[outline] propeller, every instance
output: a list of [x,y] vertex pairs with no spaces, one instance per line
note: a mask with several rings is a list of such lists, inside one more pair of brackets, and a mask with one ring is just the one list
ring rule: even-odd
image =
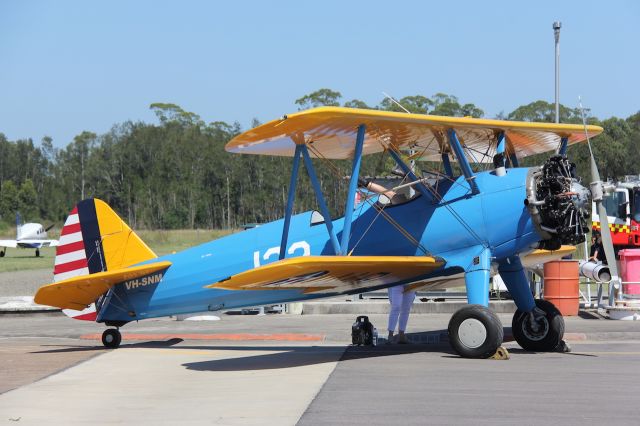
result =
[[55,222],[54,224],[52,224],[46,228],[45,227],[45,232],[49,231],[51,229],[55,226]]
[[[601,179],[595,160],[586,125],[586,119],[583,107],[579,97],[579,105],[590,155],[590,160],[591,178],[590,189],[592,200],[596,205],[600,222],[602,242],[611,275],[611,284],[612,288],[618,290],[621,283],[618,271],[609,225],[608,216],[605,208],[602,202],[604,194],[613,190],[613,186],[604,184]],[[610,291],[609,303],[612,304],[614,291]],[[621,299],[621,292],[618,291],[618,298]]]

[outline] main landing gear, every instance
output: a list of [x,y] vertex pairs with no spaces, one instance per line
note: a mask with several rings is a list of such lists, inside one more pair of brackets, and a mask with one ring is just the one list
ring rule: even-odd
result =
[[40,253],[39,249],[36,249],[35,253],[35,257],[40,257]]
[[467,305],[454,313],[449,322],[448,329],[449,340],[452,347],[460,356],[468,358],[487,358],[495,354],[502,344],[503,338],[503,328],[499,319],[495,313],[486,307],[479,305]]
[[518,309],[514,315],[512,322],[512,331],[514,338],[523,349],[530,351],[553,351],[562,345],[565,325],[562,315],[556,307],[549,301],[536,299],[535,302],[536,306],[532,312],[524,312]]
[[[460,356],[468,358],[487,358],[493,356],[499,349],[503,340],[503,326],[495,313],[482,305],[467,305],[455,313],[449,322],[448,331],[450,343],[453,348]],[[522,348],[529,351],[543,352],[558,351],[566,352],[570,350],[568,347],[563,349],[564,321],[560,312],[551,302],[543,300],[535,300],[536,307],[529,313],[518,309],[513,317],[512,324],[513,337]]]
[[102,335],[102,341],[103,345],[107,348],[113,349],[118,348],[120,344],[122,339],[121,334],[117,328],[115,329],[111,328],[105,330]]
[[0,257],[4,257],[6,253],[6,249],[5,249],[1,251],[0,252]]

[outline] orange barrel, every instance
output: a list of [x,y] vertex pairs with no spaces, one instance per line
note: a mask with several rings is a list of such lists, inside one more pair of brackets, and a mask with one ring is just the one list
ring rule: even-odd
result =
[[631,295],[640,295],[640,249],[624,249],[619,251],[621,278],[623,282],[629,282],[633,284],[623,284],[622,291],[624,294]]
[[544,288],[543,293],[544,299],[554,304],[564,316],[574,316],[578,314],[579,306],[579,284],[578,261],[574,260],[557,260],[548,262],[544,264]]

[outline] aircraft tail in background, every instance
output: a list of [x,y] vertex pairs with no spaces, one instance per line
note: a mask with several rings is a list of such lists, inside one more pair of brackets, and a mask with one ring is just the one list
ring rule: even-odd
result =
[[16,212],[16,240],[19,240],[20,238],[20,230],[22,226],[22,221],[21,216],[19,212]]

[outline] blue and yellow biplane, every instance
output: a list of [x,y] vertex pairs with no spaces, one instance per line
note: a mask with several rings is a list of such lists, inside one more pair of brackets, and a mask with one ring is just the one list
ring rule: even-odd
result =
[[[488,357],[495,353],[503,341],[503,325],[488,305],[490,276],[499,272],[518,308],[513,318],[513,336],[524,349],[552,351],[563,338],[564,324],[561,314],[548,302],[533,299],[525,270],[526,264],[562,257],[574,248],[566,246],[585,240],[590,192],[581,185],[566,155],[567,146],[600,133],[601,127],[446,117],[333,107],[323,107],[290,114],[241,134],[228,143],[225,150],[235,153],[293,157],[285,218],[174,254],[158,257],[106,204],[98,199],[81,200],[65,222],[55,260],[54,282],[38,289],[35,302],[61,308],[71,316],[107,324],[102,340],[106,347],[118,347],[122,337],[117,329],[131,321],[170,315],[290,302],[347,294],[355,294],[398,285],[408,285],[412,288],[439,289],[465,284],[469,303],[452,316],[448,329],[453,349],[463,357]],[[415,195],[397,202],[379,194],[367,194],[363,203],[355,205],[362,155],[385,152],[391,156]],[[344,217],[331,218],[312,159],[352,159]],[[296,189],[301,161],[305,166],[320,209],[293,215]],[[421,174],[413,170],[408,160],[440,161],[442,172]],[[554,152],[542,166],[525,168],[517,165],[523,156]]]

